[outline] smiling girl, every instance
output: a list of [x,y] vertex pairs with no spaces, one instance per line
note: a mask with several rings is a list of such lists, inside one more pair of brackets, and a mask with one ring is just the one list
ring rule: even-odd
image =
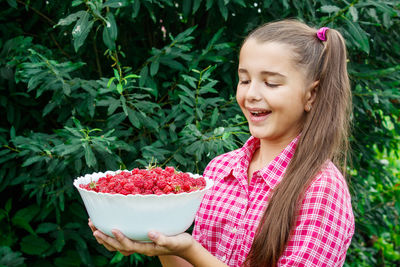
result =
[[354,219],[348,187],[344,176],[348,146],[347,140],[351,107],[351,95],[346,65],[346,50],[344,40],[337,30],[325,28],[317,30],[295,20],[286,20],[262,25],[249,34],[241,47],[238,68],[239,82],[237,88],[237,101],[248,122],[251,136],[242,148],[219,156],[212,160],[204,171],[204,175],[214,180],[214,187],[206,193],[195,219],[195,225],[192,235],[186,233],[170,237],[157,232],[150,232],[149,237],[154,243],[143,244],[128,239],[118,230],[113,231],[114,237],[105,236],[89,222],[97,241],[112,251],[118,250],[126,256],[136,252],[148,255],[158,255],[164,266],[342,266],[354,232]]

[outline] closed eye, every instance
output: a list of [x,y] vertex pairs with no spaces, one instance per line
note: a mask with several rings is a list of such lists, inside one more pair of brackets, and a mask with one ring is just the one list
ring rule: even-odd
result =
[[242,80],[241,79],[240,84],[244,84],[245,85],[250,83],[250,80]]
[[276,88],[277,87],[281,85],[279,84],[273,84],[266,82],[265,81],[265,85],[272,88]]

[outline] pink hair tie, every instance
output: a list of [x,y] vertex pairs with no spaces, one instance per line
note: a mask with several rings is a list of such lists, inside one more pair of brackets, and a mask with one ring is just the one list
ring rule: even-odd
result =
[[321,27],[317,32],[317,37],[322,41],[326,41],[326,31],[330,28],[326,27]]

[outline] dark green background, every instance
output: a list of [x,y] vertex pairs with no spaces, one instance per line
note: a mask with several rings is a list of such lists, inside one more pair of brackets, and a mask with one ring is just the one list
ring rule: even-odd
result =
[[399,157],[400,69],[400,1],[355,1],[311,0],[301,1],[187,0],[183,1],[161,0],[76,1],[1,0],[0,5],[0,164],[0,266],[157,266],[157,260],[138,255],[127,257],[107,251],[96,243],[87,225],[87,215],[78,193],[72,186],[72,179],[90,172],[147,166],[152,160],[162,166],[172,165],[181,170],[201,173],[210,159],[219,154],[239,147],[248,136],[247,124],[234,100],[238,51],[243,39],[251,29],[264,22],[285,18],[297,18],[315,27],[327,26],[338,30],[346,37],[349,54],[348,63],[354,103],[351,165],[348,172],[356,221],[356,232],[347,256],[346,266],[400,266],[400,161]]

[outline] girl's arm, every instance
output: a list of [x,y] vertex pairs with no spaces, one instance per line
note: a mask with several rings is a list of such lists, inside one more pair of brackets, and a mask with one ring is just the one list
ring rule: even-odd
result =
[[123,255],[127,256],[134,253],[138,253],[150,256],[160,256],[160,260],[165,267],[172,266],[181,267],[185,267],[193,265],[197,267],[207,267],[211,266],[216,267],[227,267],[227,265],[215,257],[208,251],[189,234],[185,233],[169,237],[157,232],[149,232],[149,238],[154,242],[148,243],[136,242],[126,237],[119,230],[112,230],[114,237],[109,236],[96,229],[89,219],[89,225],[92,230],[97,242],[103,245],[110,251],[120,251]]
[[193,267],[193,265],[187,261],[180,257],[172,255],[162,255],[164,256],[159,256],[159,259],[163,267],[177,267],[175,266],[184,267]]
[[208,251],[199,243],[193,239],[194,243],[185,253],[183,253],[181,257],[171,255],[165,256],[158,256],[161,262],[163,267],[190,267],[194,266],[199,267],[207,267],[211,266],[216,267],[227,267],[227,265],[219,260]]

